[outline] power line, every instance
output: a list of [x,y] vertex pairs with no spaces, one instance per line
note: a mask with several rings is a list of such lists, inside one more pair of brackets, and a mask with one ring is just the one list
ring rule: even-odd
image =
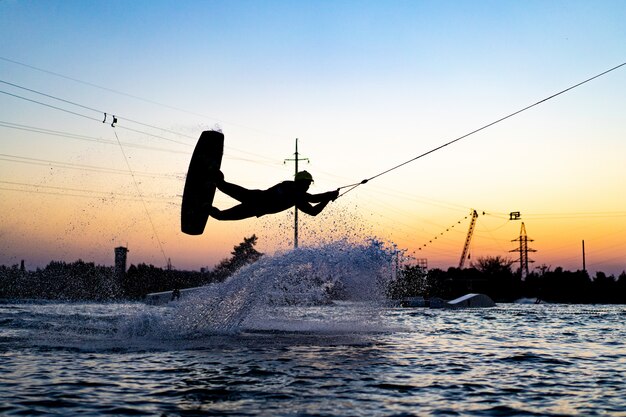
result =
[[100,113],[104,113],[99,110],[89,107],[67,100],[56,97],[42,92],[21,86],[4,80],[0,80],[0,84],[1,83],[20,89],[50,98],[85,109]]
[[45,103],[8,92],[1,90],[0,89],[0,93],[30,102],[37,104],[57,110],[71,114],[81,117],[96,121],[100,121],[100,120],[92,117],[65,109]]
[[55,72],[37,67],[17,61],[4,57],[0,57],[0,61],[1,60],[25,67],[41,72],[52,75],[85,85],[93,87],[118,94],[126,96],[155,104],[161,104],[154,102],[139,97],[106,87],[71,77]]
[[[102,114],[106,114],[108,113],[85,105],[61,98],[16,84],[4,80],[0,80],[0,82],[11,86],[20,89],[46,97],[79,107],[88,110],[96,112]],[[138,121],[127,118],[119,116],[115,116],[119,120],[124,120],[143,126],[173,134],[191,139],[195,139],[194,137],[178,132]]]
[[[25,125],[3,121],[0,121],[0,127],[47,135],[55,136],[84,141],[94,142],[118,146],[116,142],[111,140],[61,131],[54,130],[33,126]],[[187,151],[182,151],[136,144],[127,142],[123,142],[123,146],[140,149],[157,151],[189,155]]]
[[562,212],[564,213],[544,214],[535,214],[525,215],[525,217],[535,220],[558,220],[567,219],[590,218],[599,218],[622,217],[626,217],[626,212],[576,212],[570,213]]
[[[48,160],[7,154],[0,154],[0,160],[17,163],[29,164],[30,165],[49,166],[66,169],[71,169],[85,171],[124,175],[129,175],[129,171],[110,168],[79,164]],[[182,175],[150,173],[144,172],[139,172],[135,174],[144,177],[157,178],[182,179]]]
[[[215,121],[221,124],[226,124],[247,129],[253,131],[261,133],[265,135],[270,135],[274,136],[275,132],[266,132],[259,129],[232,122],[227,121],[214,117],[205,115],[187,110],[174,106],[162,103],[135,95],[127,93],[107,87],[101,86],[97,84],[85,81],[79,79],[41,68],[0,56],[0,59],[7,62],[58,77],[74,82],[120,95],[132,98],[141,101],[169,109]],[[280,135],[286,137],[285,133]]]
[[95,88],[121,95],[152,104],[195,115],[207,118],[221,122],[219,119],[198,114],[193,113],[179,108],[147,99],[107,87],[68,76],[52,71],[44,69],[6,58],[0,56],[0,60],[8,62],[58,77]]
[[[112,192],[107,192],[92,190],[55,186],[34,184],[6,181],[0,181],[0,184],[4,184],[10,186],[35,188],[33,189],[20,189],[0,187],[0,190],[22,192],[32,194],[41,194],[67,196],[92,198],[96,198],[100,199],[106,197],[121,197],[121,199],[128,201],[139,201],[136,195],[124,193]],[[159,201],[168,201],[177,197],[167,197],[152,197],[150,198]],[[43,191],[48,190],[67,191],[75,193],[83,193],[81,194],[71,194],[52,191]]]
[[[13,83],[2,80],[0,80],[1,83],[55,100],[104,115],[103,123],[106,122],[109,115],[113,116],[113,122],[115,126],[129,131],[154,137],[160,139],[187,146],[192,146],[191,144],[175,140],[158,135],[124,126],[119,124],[120,121],[125,121],[146,127],[177,135],[186,138],[195,140],[196,138],[192,136],[139,121],[107,112],[69,100],[65,99],[49,94]],[[100,121],[99,119],[46,103],[8,92],[0,90],[1,93],[20,99],[68,113],[96,121]],[[250,152],[231,147],[226,148],[232,150],[268,160],[274,161],[274,159]]]
[[[0,127],[53,136],[62,137],[70,139],[100,143],[110,145],[118,146],[118,142],[107,139],[73,133],[54,130],[33,126],[8,122],[0,120]],[[183,151],[144,145],[136,144],[128,142],[121,142],[125,148],[132,148],[164,152],[175,154],[189,155],[189,151]],[[224,159],[236,160],[268,166],[268,162],[264,162],[257,160],[225,154]],[[239,149],[227,147],[227,149],[237,152],[247,153],[254,156],[253,153],[237,150]],[[277,166],[282,164],[269,158],[263,158]]]
[[[89,116],[56,106],[16,94],[10,93],[8,91],[0,90],[0,93],[26,101],[37,104],[77,116],[81,117],[98,122],[101,122],[101,120],[97,118]],[[124,126],[114,126],[111,123],[111,127],[118,127],[133,132],[138,133],[160,139],[179,144],[179,145],[192,146],[188,143],[179,141],[139,130]],[[108,113],[104,112],[101,113],[105,115],[105,121]],[[115,115],[113,124],[118,120]],[[66,100],[60,99],[56,99],[62,101],[66,102]],[[124,120],[131,121],[128,119],[121,119]],[[160,128],[155,127],[156,130]]]
[[[115,130],[114,129],[115,136],[120,148],[136,189],[137,193],[139,196],[155,236],[159,245],[160,250],[166,263],[168,262],[162,243],[143,196],[139,188],[135,175],[131,167],[121,142]],[[1,93],[44,106],[71,114],[93,120],[98,120],[89,116],[59,107],[21,96],[4,91],[0,91]],[[98,110],[47,94],[11,83],[0,80],[1,82],[14,87],[60,101],[64,103],[73,105],[90,111],[99,112]],[[111,122],[111,127],[113,127],[118,120],[114,115],[112,124]],[[104,122],[106,121],[108,113],[104,112]],[[129,130],[138,132],[134,129],[126,128]],[[171,139],[160,137],[164,139],[172,141]],[[148,126],[146,123],[141,125]],[[139,132],[141,133],[148,133],[146,132]]]

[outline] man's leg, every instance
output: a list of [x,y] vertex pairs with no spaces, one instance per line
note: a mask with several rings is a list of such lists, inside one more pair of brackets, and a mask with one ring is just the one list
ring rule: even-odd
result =
[[240,204],[229,209],[224,210],[220,210],[214,207],[211,208],[210,212],[210,216],[218,220],[240,220],[251,217],[257,216],[257,211],[255,207],[244,204]]
[[225,194],[243,203],[225,210],[220,210],[215,207],[211,207],[209,212],[210,216],[218,220],[239,220],[251,217],[257,216],[259,213],[258,203],[263,199],[263,191],[259,190],[250,190],[235,184],[224,181],[222,171],[218,171],[212,175],[216,188]]
[[220,191],[237,200],[243,203],[252,200],[257,196],[254,195],[260,191],[257,190],[250,190],[235,184],[229,183],[224,180],[224,176],[222,172],[218,170],[209,173],[209,181],[214,184]]
[[243,203],[249,201],[254,200],[255,195],[260,191],[256,190],[250,190],[235,184],[229,183],[225,181],[216,182],[216,186],[220,191],[237,200]]

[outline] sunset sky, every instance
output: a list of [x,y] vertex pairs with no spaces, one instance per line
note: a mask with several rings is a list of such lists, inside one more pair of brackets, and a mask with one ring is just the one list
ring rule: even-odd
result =
[[[29,270],[53,260],[84,260],[112,266],[114,246],[128,246],[130,263],[172,264],[181,270],[213,266],[246,237],[256,233],[260,252],[287,251],[293,243],[293,211],[237,222],[210,221],[203,236],[187,236],[180,232],[180,201],[189,160],[200,132],[218,127],[225,133],[226,145],[222,168],[227,180],[251,188],[265,188],[293,176],[294,145],[297,137],[303,165],[316,178],[311,192],[324,192],[369,178],[626,61],[625,1],[182,1],[30,1],[0,0],[0,264],[13,265],[24,259]],[[314,245],[339,238],[361,243],[374,236],[418,258],[427,258],[429,267],[447,268],[458,265],[473,208],[479,212],[469,262],[484,255],[514,258],[522,220],[531,241],[533,265],[582,269],[582,244],[585,240],[587,270],[618,275],[626,267],[626,72],[625,66],[487,129],[379,177],[339,198],[317,217],[301,216],[300,245]],[[214,205],[225,209],[235,202],[218,192]],[[521,220],[508,220],[512,211],[521,211]]]

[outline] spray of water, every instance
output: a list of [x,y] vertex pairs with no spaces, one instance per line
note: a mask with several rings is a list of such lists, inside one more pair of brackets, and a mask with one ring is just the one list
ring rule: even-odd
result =
[[[356,244],[345,241],[338,241],[318,246],[301,248],[263,257],[255,263],[242,268],[224,282],[210,285],[185,298],[170,308],[160,317],[146,313],[131,327],[132,334],[139,335],[149,333],[157,329],[162,336],[194,338],[217,334],[234,334],[247,331],[355,331],[380,328],[375,317],[384,298],[384,289],[391,276],[393,251],[375,238],[361,244]],[[363,314],[369,315],[365,320]]]
[[393,248],[373,238],[359,244],[341,240],[265,256],[255,263],[243,268],[223,282],[210,285],[165,306],[154,306],[138,303],[101,304],[97,303],[45,303],[29,309],[24,317],[18,316],[21,337],[38,346],[87,350],[203,349],[249,343],[255,346],[261,343],[302,343],[308,346],[312,343],[368,343],[369,335],[394,330],[384,318],[385,309],[381,308],[388,282],[392,277],[394,258]]

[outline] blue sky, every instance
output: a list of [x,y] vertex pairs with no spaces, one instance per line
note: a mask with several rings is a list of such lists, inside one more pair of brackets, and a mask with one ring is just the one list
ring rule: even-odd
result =
[[[9,213],[23,212],[17,207],[30,207],[31,213],[7,216],[0,226],[3,264],[32,256],[39,263],[58,257],[93,259],[108,264],[112,245],[128,243],[137,261],[163,263],[157,240],[180,267],[197,267],[223,258],[242,237],[256,232],[267,251],[289,246],[289,233],[277,234],[275,224],[289,224],[289,215],[232,225],[211,224],[213,235],[191,241],[177,233],[177,197],[195,139],[202,130],[220,125],[227,137],[224,171],[231,180],[253,188],[264,188],[290,176],[293,166],[282,162],[292,156],[295,137],[316,178],[316,193],[364,179],[605,70],[626,61],[626,3],[619,1],[420,1],[405,2],[329,1],[310,2],[236,1],[170,2],[0,1],[0,79],[184,135],[157,134],[171,140],[116,129],[133,170],[162,176],[133,183],[131,178],[76,170],[79,165],[128,170],[119,147],[0,128],[0,153],[14,159],[0,162],[0,173],[5,180],[2,210]],[[310,229],[329,230],[328,224],[359,218],[350,230],[378,235],[412,251],[475,208],[495,214],[479,220],[474,246],[477,254],[504,255],[519,231],[519,223],[506,223],[508,211],[526,212],[526,228],[538,244],[537,262],[576,269],[580,240],[587,239],[599,269],[620,273],[626,260],[624,204],[622,156],[624,152],[626,70],[622,69],[470,138],[384,176],[339,200],[325,219],[302,219]],[[117,141],[109,126],[2,95],[2,121]],[[425,255],[435,267],[455,265],[464,239],[464,229]],[[32,191],[34,186],[58,187],[55,192],[71,194],[80,189],[111,193],[106,203]],[[145,208],[126,210],[123,195],[138,195],[163,202],[148,207],[160,236],[145,224]],[[17,156],[73,164],[73,171],[56,167],[52,170],[14,161]],[[42,100],[4,83],[2,90]],[[45,222],[48,207],[55,207],[55,222]],[[124,144],[163,148],[170,152],[134,148]],[[215,204],[225,207],[233,203],[219,195]],[[105,88],[99,88],[56,76],[51,72]],[[35,251],[28,239],[43,241]]]

